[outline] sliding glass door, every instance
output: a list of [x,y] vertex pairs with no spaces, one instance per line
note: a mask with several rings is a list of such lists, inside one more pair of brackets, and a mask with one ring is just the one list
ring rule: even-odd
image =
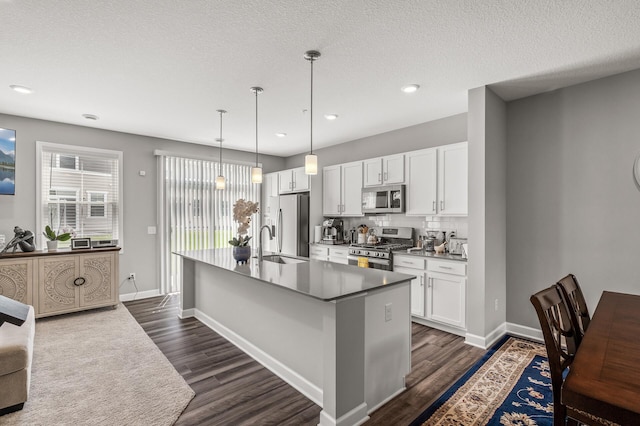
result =
[[[233,204],[239,199],[254,201],[260,201],[260,184],[251,184],[250,165],[223,163],[220,171],[220,164],[212,161],[165,155],[161,155],[158,163],[161,168],[159,215],[162,228],[160,234],[162,243],[161,252],[161,274],[162,290],[163,294],[179,292],[181,279],[180,258],[172,253],[177,251],[198,250],[227,247],[230,239],[236,234],[237,226],[233,219]],[[226,179],[226,186],[224,190],[215,190],[215,178],[221,173]],[[252,218],[254,222],[249,231],[249,235],[255,237],[259,229],[259,213]]]

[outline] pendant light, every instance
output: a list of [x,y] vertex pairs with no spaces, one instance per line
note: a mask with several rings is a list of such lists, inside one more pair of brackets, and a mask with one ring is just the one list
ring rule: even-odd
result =
[[255,94],[256,116],[255,114],[256,120],[256,162],[255,167],[251,167],[251,179],[252,183],[262,183],[262,169],[259,165],[258,160],[258,94],[262,93],[263,89],[260,87],[251,87],[249,90]]
[[222,174],[222,144],[223,140],[222,135],[222,115],[228,112],[225,110],[216,110],[220,115],[220,138],[216,139],[220,143],[219,156],[219,174],[215,181],[215,186],[216,190],[224,190],[226,182],[224,177]]
[[305,52],[304,57],[306,60],[310,61],[311,65],[311,87],[310,110],[310,153],[305,156],[305,174],[310,175],[317,175],[317,156],[313,152],[313,63],[321,56],[320,52],[313,50]]

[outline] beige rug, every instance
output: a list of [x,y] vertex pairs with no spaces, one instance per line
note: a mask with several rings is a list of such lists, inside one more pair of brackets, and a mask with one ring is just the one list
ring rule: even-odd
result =
[[193,397],[193,391],[142,329],[125,307],[119,305],[117,309],[103,309],[37,320],[32,369],[30,395],[22,411],[0,417],[0,424],[5,425],[169,425],[173,424]]

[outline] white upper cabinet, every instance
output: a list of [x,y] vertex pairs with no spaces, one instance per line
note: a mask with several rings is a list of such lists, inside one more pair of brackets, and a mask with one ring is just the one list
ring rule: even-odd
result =
[[303,167],[293,169],[285,170],[278,172],[279,178],[279,193],[286,193],[308,191],[310,188],[310,179],[309,175],[306,175]]
[[404,154],[399,154],[378,158],[371,159],[363,161],[364,167],[364,187],[397,184],[404,183],[405,179],[404,170]]
[[435,215],[437,212],[437,148],[431,148],[423,150],[411,152],[406,155],[407,182],[406,193],[407,200],[406,207],[406,214],[423,216],[426,215]]
[[363,166],[361,161],[342,164],[342,216],[362,216],[362,197],[363,175]]
[[261,210],[264,217],[276,216],[279,205],[279,201],[278,197],[279,193],[278,182],[278,173],[270,173],[263,176],[263,197]]
[[362,216],[361,194],[363,177],[362,178],[363,168],[361,161],[338,165],[323,167],[323,216]]
[[438,214],[444,216],[466,216],[468,213],[468,142],[464,142],[455,144],[447,145],[438,148]]
[[341,191],[342,183],[341,174],[342,166],[338,165],[328,166],[323,168],[323,216],[339,216],[341,212],[342,196]]

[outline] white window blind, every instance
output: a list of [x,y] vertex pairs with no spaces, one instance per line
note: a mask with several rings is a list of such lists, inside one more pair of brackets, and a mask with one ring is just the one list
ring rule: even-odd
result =
[[[39,230],[36,234],[40,236],[42,231],[48,224],[56,233],[71,232],[77,237],[88,237],[95,240],[117,239],[122,247],[122,195],[121,191],[122,159],[122,152],[58,144],[37,142],[38,170],[38,226]],[[59,242],[60,247],[69,246],[70,242]]]
[[[163,263],[162,279],[164,292],[170,293],[180,291],[181,270],[179,257],[170,253],[177,251],[195,250],[228,247],[228,241],[237,234],[238,225],[233,219],[233,205],[239,198],[255,202],[260,201],[260,185],[251,183],[251,165],[222,163],[222,174],[226,179],[226,186],[224,190],[215,190],[215,179],[219,172],[220,163],[212,161],[171,156],[163,156],[161,161],[163,170],[163,193],[160,198],[162,202],[159,208],[165,211],[159,216],[164,218],[164,235],[162,259],[167,259]],[[252,236],[251,245],[255,246],[259,226],[260,214],[254,214],[248,236]]]

